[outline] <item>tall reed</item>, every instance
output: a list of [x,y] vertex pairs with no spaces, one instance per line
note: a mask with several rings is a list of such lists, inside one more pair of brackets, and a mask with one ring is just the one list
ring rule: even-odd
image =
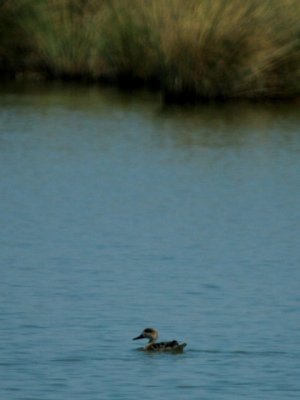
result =
[[167,0],[3,0],[0,6],[0,67],[17,71],[21,69],[36,71],[42,75],[62,78],[98,80],[104,78],[113,82],[130,84],[154,84],[160,88],[166,99],[177,101],[195,99],[251,98],[297,96],[300,92],[300,0],[294,0]]
[[101,35],[101,28],[103,17],[103,5],[106,1],[96,0],[45,0],[41,1],[31,0],[27,0],[28,6],[30,10],[30,14],[24,24],[25,29],[30,39],[32,50],[32,60],[36,67],[50,76],[64,78],[79,78],[96,79],[103,73],[102,68],[102,58],[100,52],[102,38]]
[[109,0],[107,3],[107,15],[102,28],[102,32],[104,40],[102,50],[102,54],[108,67],[109,74],[111,78],[116,79],[121,83],[151,82],[160,79],[160,61],[158,51],[160,33],[153,24],[153,5],[157,1],[135,0]]
[[103,27],[103,44],[102,55],[108,67],[108,72],[112,78],[137,79],[146,82],[158,82],[166,98],[176,100],[199,98],[207,99],[241,97],[269,97],[292,96],[300,93],[300,2],[296,0],[264,0],[168,0],[112,0],[106,3],[107,13]]
[[[291,0],[282,8],[280,0],[261,1],[253,0],[214,0],[190,1],[184,8],[182,0],[165,1],[160,3],[162,8],[161,13],[165,22],[162,26],[161,37],[161,50],[164,72],[164,87],[167,97],[218,98],[276,96],[288,93],[299,93],[299,63],[300,59],[299,46],[300,33],[298,21],[300,16],[299,2]],[[292,79],[287,77],[292,72]]]

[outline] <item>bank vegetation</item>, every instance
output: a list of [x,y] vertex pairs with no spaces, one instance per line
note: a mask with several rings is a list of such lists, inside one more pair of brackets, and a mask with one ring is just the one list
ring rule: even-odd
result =
[[266,98],[288,98],[300,96],[300,0],[294,0],[4,0],[0,0],[0,68],[2,80],[11,77],[19,79],[57,79],[107,82],[129,87],[140,85],[151,87],[161,91],[167,100],[178,101],[201,99]]

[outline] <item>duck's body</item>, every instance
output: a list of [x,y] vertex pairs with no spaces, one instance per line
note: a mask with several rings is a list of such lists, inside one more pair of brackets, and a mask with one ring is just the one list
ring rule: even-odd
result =
[[154,343],[150,343],[143,349],[147,351],[159,352],[163,351],[172,352],[179,352],[183,351],[183,350],[186,345],[186,343],[183,343],[179,344],[178,341],[174,340],[173,341],[165,342]]
[[146,328],[141,334],[133,339],[134,340],[145,339],[143,338],[149,339],[149,343],[143,348],[143,350],[151,352],[182,352],[184,348],[186,345],[186,343],[181,343],[181,344],[177,341],[176,340],[165,342],[159,342],[157,343],[156,341],[158,337],[158,333],[155,329],[151,328]]

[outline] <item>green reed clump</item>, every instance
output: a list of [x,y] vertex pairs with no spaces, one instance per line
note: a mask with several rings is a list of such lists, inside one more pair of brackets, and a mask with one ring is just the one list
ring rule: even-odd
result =
[[96,0],[46,0],[39,2],[33,0],[30,2],[31,11],[31,15],[24,24],[31,43],[34,63],[38,69],[49,76],[64,78],[81,78],[94,79],[98,77],[102,74],[102,66],[100,50],[102,40],[99,27],[101,27],[103,15],[103,5],[104,1]]
[[11,69],[12,73],[27,72],[36,72],[45,77],[97,79],[104,72],[103,59],[100,53],[101,43],[101,27],[104,14],[103,10],[107,0],[4,0],[0,5],[0,69]]
[[154,83],[160,79],[160,61],[158,52],[159,40],[159,32],[153,24],[153,3],[145,0],[111,0],[107,2],[107,16],[104,22],[102,32],[104,40],[102,50],[103,57],[108,67],[108,74],[112,80],[117,80],[119,83],[132,85],[138,83]]
[[0,5],[0,69],[5,66],[15,71],[22,69],[33,70],[45,76],[64,78],[97,80],[103,78],[113,82],[131,85],[136,84],[156,84],[168,100],[247,98],[295,96],[300,94],[300,4],[298,0],[183,0],[5,0]]

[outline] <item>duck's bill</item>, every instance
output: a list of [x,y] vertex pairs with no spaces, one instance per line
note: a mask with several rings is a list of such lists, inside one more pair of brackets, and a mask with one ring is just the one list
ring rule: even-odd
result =
[[144,337],[144,335],[142,334],[138,336],[132,339],[133,340],[137,340],[145,338]]

